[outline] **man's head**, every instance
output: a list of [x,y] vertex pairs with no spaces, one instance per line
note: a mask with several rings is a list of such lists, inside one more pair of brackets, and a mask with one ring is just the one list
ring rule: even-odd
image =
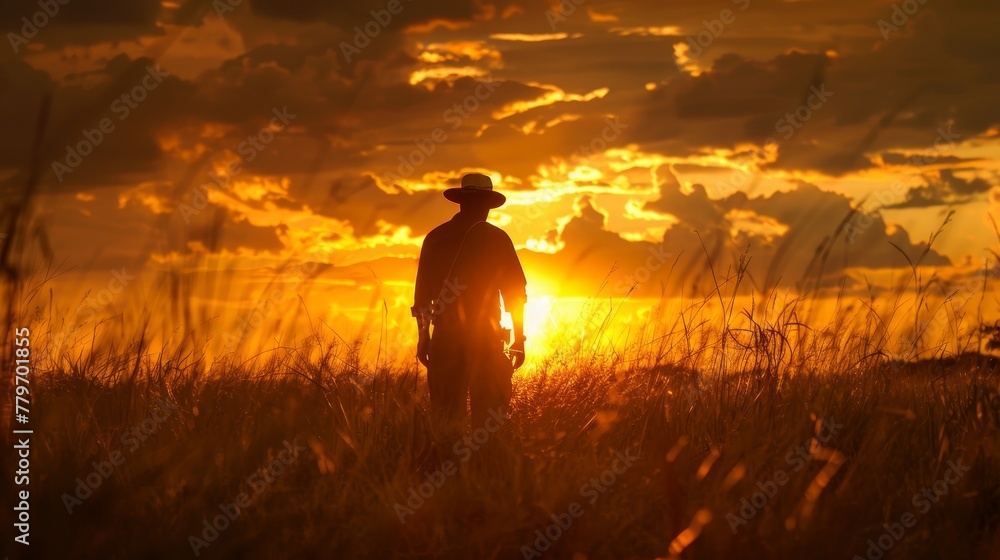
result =
[[477,173],[467,173],[461,177],[461,187],[448,189],[444,191],[445,198],[460,205],[463,212],[481,213],[486,214],[490,209],[502,206],[507,198],[502,194],[493,190],[492,180],[488,175]]
[[486,220],[489,214],[491,207],[481,201],[471,201],[460,204],[460,212],[479,220]]

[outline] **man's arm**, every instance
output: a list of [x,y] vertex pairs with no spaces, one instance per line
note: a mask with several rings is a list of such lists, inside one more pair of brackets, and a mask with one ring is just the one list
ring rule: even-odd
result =
[[525,358],[524,349],[525,339],[523,329],[524,301],[513,303],[508,309],[511,315],[513,326],[514,340],[511,346],[510,350],[514,355],[514,368],[517,369],[523,364]]
[[524,348],[524,306],[526,302],[526,279],[514,247],[508,236],[503,234],[503,248],[501,252],[500,289],[505,308],[511,315],[513,327],[514,340],[510,349],[514,357],[514,369],[519,368],[525,361]]
[[416,319],[418,332],[417,355],[419,361],[426,367],[429,363],[429,350],[431,313],[430,308],[433,298],[428,290],[429,281],[428,276],[430,266],[428,262],[429,252],[427,248],[427,239],[425,238],[418,260],[418,266],[414,290],[414,304],[411,310],[412,316]]
[[523,328],[524,308],[524,302],[514,302],[509,310],[512,318],[514,339],[516,341],[523,341],[525,340]]

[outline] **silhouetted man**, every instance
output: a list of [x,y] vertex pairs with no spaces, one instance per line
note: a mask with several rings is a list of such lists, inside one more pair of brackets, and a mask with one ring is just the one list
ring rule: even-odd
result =
[[[465,417],[467,397],[471,398],[473,428],[482,427],[492,412],[500,414],[510,402],[512,372],[524,363],[523,308],[526,301],[526,280],[511,240],[504,231],[486,222],[489,210],[501,206],[506,200],[505,196],[493,190],[491,177],[478,173],[463,174],[460,188],[446,189],[444,197],[460,205],[460,211],[449,221],[432,230],[424,240],[419,259],[412,312],[417,321],[419,330],[418,359],[426,366],[432,407],[437,417],[456,423]],[[510,347],[513,364],[504,351],[504,338],[510,335],[500,327],[500,295],[506,309],[512,315],[514,340]]]

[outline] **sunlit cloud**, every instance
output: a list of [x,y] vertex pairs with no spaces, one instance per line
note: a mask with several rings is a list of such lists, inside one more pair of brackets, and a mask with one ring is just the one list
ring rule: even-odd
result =
[[488,45],[483,41],[449,41],[447,42],[436,42],[425,45],[418,43],[417,48],[421,50],[418,59],[423,62],[432,63],[456,62],[465,60],[477,62],[484,61],[491,67],[498,67],[502,61],[501,53]]
[[730,235],[735,238],[741,233],[746,233],[764,238],[769,242],[786,234],[789,228],[772,217],[764,216],[752,211],[740,209],[733,209],[728,212],[725,217],[730,223]]
[[571,38],[577,38],[583,35],[578,33],[571,35],[567,33],[534,34],[512,33],[496,33],[490,35],[490,38],[503,41],[528,42],[533,42],[556,41]]
[[411,24],[406,27],[404,32],[409,34],[420,35],[429,33],[439,29],[454,31],[472,26],[472,21],[457,21],[440,18],[436,18],[424,23]]
[[565,243],[560,241],[555,243],[553,243],[546,239],[541,239],[529,238],[525,244],[526,248],[534,252],[543,253],[554,254],[561,250],[565,247]]
[[676,217],[671,215],[649,210],[643,207],[643,202],[635,199],[629,199],[625,205],[625,217],[631,220],[640,221],[647,221],[661,223],[668,225],[672,225],[679,222]]
[[460,67],[455,67],[442,66],[431,68],[416,70],[410,74],[409,82],[411,85],[424,84],[431,84],[447,81],[453,81],[459,78],[466,77],[480,78],[487,76],[489,72],[481,68],[468,66]]
[[595,23],[615,23],[619,21],[619,18],[613,14],[599,12],[592,7],[588,7],[587,13],[590,20]]
[[701,75],[705,69],[698,64],[695,59],[691,58],[688,54],[690,51],[690,46],[682,42],[678,42],[673,45],[673,49],[675,62],[679,68],[691,76],[696,77]]
[[[173,212],[176,205],[172,200],[167,197],[162,195],[161,191],[167,186],[164,182],[148,181],[122,191],[118,195],[118,207],[123,209],[127,207],[130,202],[135,202],[147,208],[152,212],[159,215],[166,214]],[[78,193],[75,198],[80,199],[80,193]],[[93,200],[92,196],[89,200]]]
[[516,101],[506,105],[492,114],[493,118],[499,120],[538,108],[552,105],[562,102],[586,102],[605,97],[610,90],[606,87],[596,89],[585,94],[567,93],[557,86],[532,83],[528,85],[546,90],[543,94],[531,100]]
[[681,31],[679,27],[675,26],[660,26],[658,27],[620,27],[612,28],[611,32],[624,36],[655,36],[659,37],[664,36],[677,36],[681,35]]

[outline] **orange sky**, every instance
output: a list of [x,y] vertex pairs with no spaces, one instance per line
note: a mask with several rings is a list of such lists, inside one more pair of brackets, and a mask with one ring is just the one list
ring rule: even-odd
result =
[[[275,283],[286,287],[280,306],[294,305],[302,295],[310,312],[350,331],[371,325],[385,301],[394,322],[405,329],[419,244],[426,233],[458,210],[440,195],[466,171],[485,171],[509,200],[490,219],[509,233],[527,270],[535,331],[569,298],[703,297],[711,292],[708,257],[721,274],[749,251],[748,285],[761,294],[812,289],[864,298],[870,283],[885,290],[909,272],[902,251],[916,260],[949,210],[956,213],[923,262],[944,281],[936,289],[945,294],[974,280],[998,242],[987,217],[1000,204],[1000,86],[995,34],[1000,6],[973,0],[927,3],[903,19],[890,2],[733,0],[710,5],[700,2],[528,2],[362,2],[339,8],[320,1],[247,0],[222,11],[207,3],[134,1],[71,2],[33,31],[22,20],[40,10],[35,2],[17,0],[0,8],[9,43],[0,52],[0,188],[10,200],[25,184],[35,124],[45,94],[54,100],[41,158],[42,182],[35,209],[65,275],[56,281],[66,309],[110,311],[159,300],[164,271],[181,271],[197,304],[249,314]],[[135,278],[98,305],[93,301],[123,269]],[[313,262],[307,282],[277,267]]]

